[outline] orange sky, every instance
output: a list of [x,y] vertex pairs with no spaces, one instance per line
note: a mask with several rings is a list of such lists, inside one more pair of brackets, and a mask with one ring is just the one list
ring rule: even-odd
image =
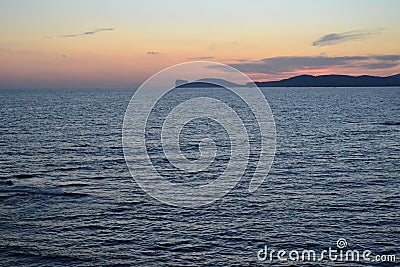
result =
[[301,1],[263,1],[259,0],[245,1],[154,1],[94,1],[56,1],[2,0],[0,4],[0,28],[2,35],[0,42],[0,88],[75,87],[134,87],[161,69],[175,64],[198,59],[231,64],[246,73],[252,78],[270,80],[301,74],[326,74],[330,73],[388,75],[398,73],[400,61],[400,19],[398,15],[400,1],[355,1]]

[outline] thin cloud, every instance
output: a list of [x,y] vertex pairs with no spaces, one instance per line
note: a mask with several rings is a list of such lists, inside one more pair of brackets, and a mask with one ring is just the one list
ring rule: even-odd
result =
[[208,60],[216,58],[213,56],[200,56],[202,57],[198,57],[186,58],[189,60]]
[[13,54],[28,55],[44,54],[45,53],[44,51],[36,50],[18,50],[10,48],[0,48],[0,53],[9,53]]
[[225,59],[222,59],[219,61],[224,62],[240,62],[244,63],[251,62],[253,61],[251,59],[237,58],[230,58]]
[[77,34],[70,34],[57,36],[43,37],[46,38],[64,38],[75,37],[84,36],[93,35],[99,32],[108,31],[112,31],[115,29],[113,28],[97,28],[94,30],[85,32]]
[[[374,70],[379,70],[393,68],[400,65],[400,55],[376,55],[354,56],[326,56],[323,55],[319,56],[288,56],[276,57],[237,63],[229,65],[245,73],[272,74],[279,74],[288,73],[301,70],[307,71],[308,70],[314,70],[338,67],[353,68],[358,68]],[[211,66],[211,68],[218,68],[218,66]]]
[[149,51],[145,54],[150,55],[158,55],[161,54],[157,51]]
[[333,33],[327,34],[321,37],[317,40],[313,42],[312,46],[327,46],[334,45],[348,41],[367,38],[380,33],[383,29],[378,29],[371,31],[363,30],[351,31],[340,33]]

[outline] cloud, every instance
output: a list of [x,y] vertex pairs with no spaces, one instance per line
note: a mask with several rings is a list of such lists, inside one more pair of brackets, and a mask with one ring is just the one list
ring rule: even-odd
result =
[[321,37],[317,40],[313,42],[312,46],[327,46],[334,45],[348,41],[352,40],[359,39],[367,38],[373,35],[379,34],[383,30],[381,29],[377,29],[372,31],[363,30],[351,31],[340,33],[333,33],[327,34]]
[[45,54],[45,52],[44,51],[36,50],[21,49],[5,48],[0,48],[0,53],[14,54],[25,55],[30,55]]
[[242,63],[248,62],[252,62],[252,60],[251,59],[239,58],[227,58],[225,59],[221,59],[218,61],[225,62],[244,62]]
[[186,58],[189,60],[208,60],[216,58],[213,56],[200,56],[202,57],[198,57]]
[[149,51],[145,54],[150,55],[158,55],[161,54],[157,51]]
[[[286,56],[266,58],[259,60],[250,60],[229,65],[243,72],[248,73],[271,74],[277,74],[288,73],[301,70],[307,71],[308,70],[314,70],[338,67],[371,69],[369,70],[385,69],[392,68],[400,65],[400,55],[376,55],[354,56],[329,56],[322,55],[318,56]],[[218,66],[214,66],[216,69]]]
[[46,38],[61,38],[76,37],[89,35],[93,35],[99,32],[106,31],[112,31],[115,29],[113,28],[97,28],[94,30],[85,32],[76,34],[70,34],[57,36],[43,37]]

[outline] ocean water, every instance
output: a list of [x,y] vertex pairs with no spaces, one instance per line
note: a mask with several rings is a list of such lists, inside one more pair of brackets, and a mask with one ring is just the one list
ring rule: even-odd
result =
[[[125,161],[122,146],[122,125],[125,111],[134,91],[129,89],[70,89],[0,90],[0,265],[7,266],[214,266],[286,266],[300,263],[275,260],[271,262],[260,262],[257,258],[258,251],[266,246],[271,249],[297,250],[306,249],[319,252],[330,247],[337,248],[336,240],[346,238],[348,249],[371,250],[373,255],[400,255],[400,88],[262,88],[273,112],[276,127],[277,139],[276,155],[269,176],[255,193],[248,193],[246,177],[225,197],[201,208],[178,208],[161,203],[144,193],[131,176]],[[330,266],[394,266],[396,263],[340,263],[326,260],[309,265]],[[188,146],[186,152],[196,154],[198,148]],[[223,160],[214,170],[218,173],[225,164]]]

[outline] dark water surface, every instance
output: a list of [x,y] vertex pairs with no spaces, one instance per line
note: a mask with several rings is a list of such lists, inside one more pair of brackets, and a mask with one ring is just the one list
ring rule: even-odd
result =
[[[227,197],[205,207],[196,209],[180,209],[163,204],[146,195],[131,177],[125,163],[121,141],[122,124],[125,110],[134,91],[126,89],[0,90],[0,265],[7,266],[29,265],[33,266],[98,265],[163,266],[258,266],[257,253],[265,245],[276,250],[311,249],[318,251],[336,246],[337,238],[346,238],[349,248],[361,250],[369,249],[375,254],[398,254],[400,245],[400,88],[275,88],[263,89],[273,112],[277,129],[277,150],[272,169],[266,181],[256,192],[250,194],[242,181]],[[336,263],[324,261],[317,264],[325,266],[369,266],[373,263]],[[265,265],[290,265],[276,261]],[[394,263],[381,264],[388,267]]]

